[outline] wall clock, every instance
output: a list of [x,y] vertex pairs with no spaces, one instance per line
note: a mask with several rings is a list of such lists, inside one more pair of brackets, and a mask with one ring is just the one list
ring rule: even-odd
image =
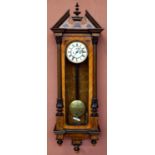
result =
[[74,15],[71,17],[69,9],[51,29],[55,35],[57,46],[57,68],[58,72],[57,76],[58,82],[58,96],[56,106],[57,110],[56,115],[56,124],[54,130],[55,135],[56,133],[56,139],[58,144],[61,145],[65,137],[70,137],[75,151],[79,151],[83,140],[86,139],[90,139],[92,144],[96,144],[99,138],[99,134],[100,130],[98,121],[98,117],[97,83],[97,45],[99,36],[103,29],[90,14],[87,10],[85,13],[85,16],[81,17],[78,2],[75,7]]

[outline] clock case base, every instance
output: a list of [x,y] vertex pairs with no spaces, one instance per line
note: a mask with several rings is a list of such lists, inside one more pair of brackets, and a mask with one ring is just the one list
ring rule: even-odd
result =
[[56,139],[58,144],[61,145],[62,145],[64,138],[65,137],[70,137],[72,140],[72,144],[74,147],[74,151],[79,151],[80,149],[80,145],[82,145],[82,141],[86,139],[90,139],[92,144],[94,145],[96,144],[98,139],[99,139],[100,128],[99,125],[97,129],[67,129],[57,130],[55,125],[54,132],[56,135]]

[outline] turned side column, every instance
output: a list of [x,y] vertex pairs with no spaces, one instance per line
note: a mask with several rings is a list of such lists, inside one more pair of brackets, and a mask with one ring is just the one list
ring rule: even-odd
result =
[[63,107],[62,92],[62,72],[61,67],[62,69],[61,64],[61,48],[62,38],[62,34],[57,34],[55,38],[56,39],[57,47],[57,80],[58,90],[57,94],[58,98],[57,97],[57,102],[56,106],[57,110],[56,116],[63,116]]
[[91,109],[92,107],[92,112],[91,116],[95,117],[98,116],[98,112],[97,111],[98,107],[97,92],[97,47],[98,39],[98,35],[92,35],[93,50],[94,59],[93,62],[93,95]]

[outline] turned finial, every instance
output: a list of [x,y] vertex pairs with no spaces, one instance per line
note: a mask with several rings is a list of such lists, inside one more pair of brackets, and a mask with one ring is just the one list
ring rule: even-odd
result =
[[76,16],[80,16],[78,15],[82,13],[79,11],[79,6],[78,1],[75,6],[75,10],[74,13]]
[[73,13],[76,15],[72,17],[74,21],[81,21],[82,19],[82,17],[78,16],[82,13],[79,11],[79,6],[78,1],[75,6],[75,11]]

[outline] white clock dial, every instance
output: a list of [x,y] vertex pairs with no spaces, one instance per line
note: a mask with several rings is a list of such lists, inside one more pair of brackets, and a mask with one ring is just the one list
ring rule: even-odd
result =
[[88,55],[88,53],[86,45],[84,43],[77,41],[75,42],[73,42],[69,44],[67,48],[66,55],[69,61],[73,62],[74,63],[81,63],[86,60],[86,59]]

